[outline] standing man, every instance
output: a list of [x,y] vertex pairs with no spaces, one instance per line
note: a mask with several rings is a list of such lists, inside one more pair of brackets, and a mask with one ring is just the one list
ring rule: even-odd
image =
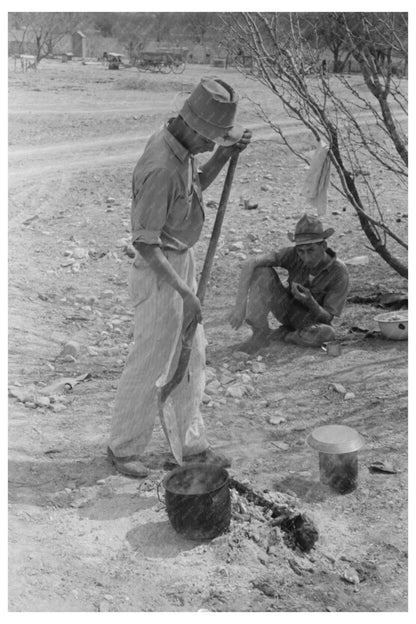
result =
[[[151,136],[134,170],[131,219],[133,244],[138,253],[130,271],[129,286],[135,312],[134,343],[127,359],[117,392],[108,451],[109,457],[119,472],[134,477],[145,477],[149,471],[142,461],[142,454],[150,440],[158,412],[156,384],[162,385],[172,376],[181,347],[181,333],[195,317],[199,324],[202,319],[201,306],[197,295],[193,246],[198,241],[204,221],[202,191],[210,185],[235,151],[244,149],[250,141],[252,133],[234,125],[238,96],[229,85],[217,78],[203,78],[188,98],[177,116],[169,120],[162,130]],[[209,448],[200,411],[200,405],[205,384],[205,339],[202,325],[198,325],[193,343],[188,372],[171,396],[180,432],[184,459],[230,466],[230,460]],[[200,169],[194,157],[200,153],[213,151],[217,144],[218,149]]]
[[[297,223],[294,235],[288,232],[288,236],[294,245],[247,260],[242,268],[235,305],[229,317],[231,326],[235,329],[239,328],[244,320],[252,327],[253,335],[246,343],[240,345],[239,350],[252,354],[266,346],[274,339],[280,338],[286,342],[311,347],[319,347],[324,343],[334,339],[335,333],[331,324],[334,316],[340,316],[346,301],[349,285],[348,271],[344,263],[338,259],[334,251],[328,247],[326,239],[334,233],[333,228],[324,229],[320,220],[316,217],[305,214]],[[288,285],[284,286],[273,267],[282,267],[288,271]],[[282,325],[274,332],[269,327],[268,316],[270,311]]]

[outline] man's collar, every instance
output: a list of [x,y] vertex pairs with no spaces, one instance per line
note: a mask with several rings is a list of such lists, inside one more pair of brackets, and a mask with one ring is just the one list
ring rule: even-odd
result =
[[336,260],[336,254],[333,250],[328,247],[326,250],[326,252],[330,259],[329,260],[318,272],[313,274],[314,276],[315,277],[321,273],[328,270]]
[[191,155],[188,149],[185,148],[171,133],[168,129],[168,125],[171,120],[169,120],[163,127],[164,138],[170,148],[179,159],[181,162],[185,162],[186,159]]

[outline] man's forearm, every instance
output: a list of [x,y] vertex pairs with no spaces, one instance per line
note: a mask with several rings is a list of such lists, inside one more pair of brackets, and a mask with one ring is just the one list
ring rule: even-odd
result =
[[134,246],[143,258],[147,261],[149,265],[155,273],[171,286],[183,297],[190,292],[190,288],[176,272],[165,256],[160,248],[156,245],[151,245],[138,242],[134,242]]
[[231,156],[233,149],[231,148],[225,148],[219,147],[208,161],[201,167],[201,171],[199,177],[202,190],[204,190],[212,183]]
[[334,316],[326,310],[321,306],[320,306],[316,300],[312,297],[307,304],[307,306],[312,313],[315,317],[317,321],[326,324],[330,324]]

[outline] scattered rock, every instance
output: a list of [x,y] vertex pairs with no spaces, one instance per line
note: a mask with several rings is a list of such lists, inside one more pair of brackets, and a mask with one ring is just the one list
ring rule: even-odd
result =
[[275,415],[270,415],[267,417],[267,421],[271,424],[274,425],[278,425],[284,422],[286,422],[286,418],[278,414],[273,414]]
[[49,407],[51,403],[49,397],[45,396],[37,396],[35,400],[35,404],[40,407]]
[[345,395],[347,391],[343,385],[338,383],[332,383],[328,386],[331,388],[337,393]]
[[39,218],[39,215],[36,214],[32,216],[27,218],[26,220],[21,223],[24,225],[28,225],[33,221]]
[[216,379],[214,379],[208,383],[205,388],[205,393],[208,395],[214,395],[220,391],[222,387],[220,382]]
[[243,397],[245,393],[245,389],[239,384],[235,384],[230,386],[229,386],[226,391],[227,396],[229,396],[235,398],[243,398]]
[[34,402],[37,395],[37,391],[34,385],[30,385],[25,387],[13,386],[9,386],[9,395],[13,397],[18,399],[22,403]]
[[263,362],[256,361],[252,363],[251,369],[253,373],[260,374],[264,373],[266,370],[266,366]]
[[348,568],[343,570],[340,575],[341,579],[351,584],[358,585],[360,582],[359,576],[357,572],[357,571],[352,568]]
[[[223,373],[220,378],[220,383],[223,385],[231,384],[230,383],[235,381],[235,377],[231,376],[230,374],[224,373]],[[249,383],[251,382],[251,378],[248,379],[248,381],[244,380],[241,378],[244,383]]]
[[356,256],[349,259],[345,260],[345,264],[352,266],[356,266],[367,265],[369,262],[369,257],[365,255],[363,256]]
[[271,574],[266,576],[262,576],[252,580],[251,583],[255,589],[257,589],[267,596],[271,597],[275,597],[278,595],[276,587],[276,583],[274,578]]
[[64,346],[62,350],[59,355],[61,356],[59,357],[64,357],[68,355],[74,357],[72,358],[76,358],[79,354],[80,350],[80,346],[78,342],[74,341],[68,341]]
[[258,203],[251,203],[247,200],[244,200],[244,204],[243,205],[244,209],[249,210],[254,210],[258,208]]
[[238,242],[231,243],[229,247],[229,251],[240,251],[244,249],[244,243],[240,241],[236,241]]
[[344,400],[351,400],[355,398],[355,394],[352,392],[346,392],[344,396]]
[[76,259],[83,259],[88,257],[88,250],[84,248],[78,247],[74,249],[73,253],[73,257]]

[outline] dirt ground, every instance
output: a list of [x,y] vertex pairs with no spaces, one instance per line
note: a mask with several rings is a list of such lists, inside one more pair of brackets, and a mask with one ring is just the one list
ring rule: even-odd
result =
[[[325,352],[277,343],[250,359],[239,354],[237,345],[249,335],[248,329],[232,330],[225,319],[235,296],[239,267],[245,256],[287,244],[287,234],[307,207],[299,192],[307,169],[260,123],[250,100],[260,101],[280,119],[305,154],[314,147],[311,138],[282,114],[269,92],[235,72],[191,65],[181,76],[143,74],[134,69],[110,71],[102,65],[43,61],[36,72],[19,73],[9,67],[9,576],[9,611],[80,612],[194,612],[202,609],[214,612],[398,612],[407,611],[407,342],[382,339],[379,334],[349,333],[351,327],[378,330],[374,317],[381,308],[351,301],[335,327],[343,349],[340,357],[329,358]],[[158,424],[146,457],[153,470],[142,482],[119,476],[105,458],[114,395],[131,339],[132,312],[127,293],[131,172],[149,134],[178,109],[187,91],[206,73],[219,73],[241,93],[240,120],[254,131],[253,143],[240,159],[204,306],[204,322],[207,339],[207,391],[202,408],[211,444],[234,458],[230,475],[311,516],[319,530],[319,539],[310,554],[291,549],[263,512],[233,491],[230,532],[210,542],[192,542],[174,532],[156,489],[167,472],[163,465],[170,452]],[[337,230],[330,243],[344,260],[367,255],[369,264],[350,265],[352,298],[386,292],[406,293],[407,285],[369,247],[353,211],[331,187],[326,223]],[[366,441],[359,455],[359,486],[352,494],[338,495],[319,482],[318,455],[304,441],[311,430],[326,423],[353,426]],[[407,236],[407,197],[401,189],[379,179],[378,190],[391,198],[389,218],[400,235]],[[201,268],[224,179],[223,173],[206,192],[206,225],[195,252]],[[370,472],[369,466],[380,459],[391,463],[396,472]],[[259,204],[255,210],[244,210],[244,200]]]

